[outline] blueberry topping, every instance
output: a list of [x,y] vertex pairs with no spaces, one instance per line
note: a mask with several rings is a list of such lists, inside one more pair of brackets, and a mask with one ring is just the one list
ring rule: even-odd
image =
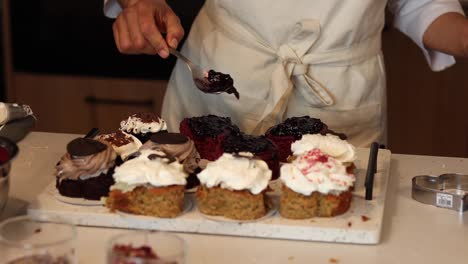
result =
[[196,136],[203,137],[209,136],[211,137],[215,137],[221,134],[239,134],[240,132],[239,128],[231,122],[231,119],[227,117],[221,117],[213,115],[209,115],[205,116],[188,118],[188,123],[191,129]]
[[267,131],[267,134],[271,134],[277,136],[294,136],[295,138],[299,138],[306,134],[313,134],[324,133],[329,129],[320,119],[312,118],[308,116],[303,116],[301,117],[292,117],[287,119],[282,123],[275,126],[271,128]]
[[212,70],[209,70],[207,78],[201,79],[196,79],[198,87],[203,87],[200,89],[206,93],[216,93],[225,92],[229,94],[234,94],[238,100],[240,96],[236,89],[233,85],[233,81],[232,77],[228,74],[226,74]]
[[270,140],[263,136],[257,136],[242,134],[237,135],[233,135],[226,138],[223,144],[224,152],[231,153],[245,152],[258,153],[272,149],[274,146]]

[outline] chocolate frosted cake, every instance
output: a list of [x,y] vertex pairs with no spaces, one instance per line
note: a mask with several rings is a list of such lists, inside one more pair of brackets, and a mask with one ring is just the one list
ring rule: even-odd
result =
[[225,153],[232,153],[249,152],[254,154],[257,158],[261,159],[267,163],[269,168],[272,172],[272,179],[278,178],[279,174],[279,161],[278,150],[276,146],[268,139],[264,136],[257,136],[249,135],[241,133],[241,134],[227,136],[222,145]]
[[211,161],[215,160],[222,155],[223,151],[222,143],[227,136],[240,134],[239,128],[231,122],[231,119],[227,117],[221,117],[212,115],[198,117],[186,118],[180,123],[180,133],[188,137],[194,141],[197,151],[202,159],[206,159]]
[[150,138],[152,134],[163,132],[167,132],[167,126],[165,121],[160,117],[154,113],[149,112],[145,113],[138,113],[131,115],[127,118],[121,121],[120,126],[120,130],[128,133],[133,135],[139,139],[142,143],[146,142]]
[[302,138],[303,135],[308,134],[320,134],[324,135],[328,133],[338,135],[341,139],[346,139],[346,135],[336,133],[333,131],[328,129],[328,126],[319,119],[308,117],[310,116],[303,116],[301,117],[294,117],[288,118],[283,122],[277,125],[270,128],[265,134],[266,137],[272,141],[278,147],[279,153],[279,160],[282,162],[286,162],[287,158],[291,155],[291,144],[295,141]]
[[83,198],[91,200],[98,200],[103,196],[107,196],[110,187],[114,182],[112,175],[114,169],[116,154],[112,147],[107,142],[95,140],[87,138],[77,138],[67,144],[67,151],[56,165],[56,186],[60,194],[68,197]]
[[196,149],[193,141],[186,136],[182,134],[178,133],[159,133],[151,136],[150,140],[145,143],[141,148],[141,150],[148,149],[160,150],[167,154],[176,158],[183,165],[184,169],[189,175],[187,179],[187,183],[186,188],[190,189],[191,188],[199,185],[198,177],[197,179],[196,174],[200,169],[200,157]]

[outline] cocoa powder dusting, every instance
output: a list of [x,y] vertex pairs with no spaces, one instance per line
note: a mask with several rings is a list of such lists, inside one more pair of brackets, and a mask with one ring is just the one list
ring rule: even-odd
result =
[[103,137],[103,141],[104,140],[115,146],[119,147],[125,145],[134,141],[133,138],[129,137],[126,135],[121,131],[117,131],[117,132],[112,133]]
[[140,119],[141,121],[145,123],[158,122],[160,121],[160,117],[154,113],[148,112],[144,112],[146,113],[138,113],[133,115],[133,117]]

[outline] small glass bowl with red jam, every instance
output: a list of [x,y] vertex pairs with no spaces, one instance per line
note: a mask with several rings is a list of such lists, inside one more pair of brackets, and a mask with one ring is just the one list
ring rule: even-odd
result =
[[11,162],[16,156],[18,152],[18,148],[16,144],[12,141],[4,137],[0,137],[0,216],[7,202],[9,190],[9,180],[8,176],[11,168]]
[[12,264],[29,263],[54,264],[77,264],[76,245],[77,232],[75,226],[58,217],[53,217],[41,216],[33,218],[29,216],[20,216],[7,219],[0,224],[0,263]]
[[167,232],[155,231],[132,231],[113,236],[109,241],[107,251],[107,264],[185,264],[186,246],[185,241],[176,235]]

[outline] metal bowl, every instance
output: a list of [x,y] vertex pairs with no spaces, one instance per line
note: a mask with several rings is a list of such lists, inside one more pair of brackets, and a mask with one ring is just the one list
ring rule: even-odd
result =
[[3,160],[0,160],[0,214],[1,214],[6,204],[8,199],[9,187],[9,177],[8,177],[11,167],[11,162],[16,156],[18,152],[18,146],[14,142],[7,138],[0,136],[0,151],[5,150],[8,155],[7,159]]

